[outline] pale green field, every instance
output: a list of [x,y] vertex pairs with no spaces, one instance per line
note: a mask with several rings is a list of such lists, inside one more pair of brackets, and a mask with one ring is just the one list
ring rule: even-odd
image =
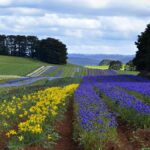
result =
[[[107,65],[103,65],[105,66],[85,66],[86,68],[95,69],[100,69],[104,70],[109,69],[109,66]],[[125,64],[123,64],[121,70],[124,70],[125,68]]]
[[103,66],[85,66],[86,68],[95,69],[100,69],[105,70],[109,68],[109,66],[105,65]]
[[28,58],[15,57],[11,56],[2,56],[1,54],[0,59],[0,75],[13,75],[22,76],[26,75],[31,72],[40,67],[43,66],[49,65],[49,64],[41,62],[42,61],[39,61]]

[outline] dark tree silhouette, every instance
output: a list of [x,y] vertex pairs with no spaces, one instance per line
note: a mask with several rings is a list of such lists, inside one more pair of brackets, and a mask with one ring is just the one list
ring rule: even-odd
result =
[[11,35],[7,36],[3,35],[0,35],[0,54],[3,55],[18,56],[23,57],[27,57],[36,58],[49,63],[58,64],[66,64],[67,60],[67,49],[65,44],[56,39],[50,38],[40,40],[35,36],[30,36],[16,35],[18,36]]
[[136,69],[135,65],[134,65],[132,60],[130,60],[127,64],[126,62],[125,69],[125,70],[130,71],[135,71]]
[[0,54],[4,55],[8,55],[9,54],[8,49],[8,47],[6,45],[6,36],[4,35],[0,35]]
[[144,32],[140,33],[142,34],[138,36],[138,39],[136,43],[135,41],[136,47],[137,45],[138,50],[136,54],[136,56],[133,61],[133,62],[135,65],[137,69],[137,70],[142,71],[150,71],[150,24],[148,24]]
[[37,57],[37,50],[39,42],[38,38],[35,36],[27,36],[27,55],[33,58]]
[[111,61],[109,67],[109,69],[120,70],[122,67],[122,62],[120,61]]
[[56,39],[48,38],[46,39],[44,39],[39,42],[39,45],[37,55],[40,60],[55,64],[66,64],[67,56],[67,49],[65,45],[63,43]]

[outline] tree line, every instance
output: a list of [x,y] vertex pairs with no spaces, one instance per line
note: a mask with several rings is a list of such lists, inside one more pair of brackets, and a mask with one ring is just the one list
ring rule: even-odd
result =
[[[138,36],[137,41],[135,43],[136,46],[138,50],[137,50],[135,58],[127,63],[125,68],[126,70],[130,70],[132,71],[136,70],[140,71],[141,75],[143,74],[144,75],[148,75],[149,77],[150,69],[150,24],[148,24],[144,31],[139,35]],[[110,67],[111,68],[116,69],[117,67],[117,70],[120,69],[121,65],[121,62],[117,61],[113,61],[115,62],[111,62]]]
[[0,55],[16,56],[23,57],[29,57],[33,58],[46,62],[56,64],[66,64],[67,60],[67,48],[65,44],[58,40],[53,38],[39,39],[35,36],[14,35],[7,35],[9,36],[4,35],[0,35]]

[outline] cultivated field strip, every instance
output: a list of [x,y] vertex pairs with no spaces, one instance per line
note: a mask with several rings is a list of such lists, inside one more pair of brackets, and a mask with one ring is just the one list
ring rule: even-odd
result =
[[45,73],[43,72],[45,72],[51,68],[51,66],[43,66],[39,68],[26,76],[31,77],[36,77],[41,75]]

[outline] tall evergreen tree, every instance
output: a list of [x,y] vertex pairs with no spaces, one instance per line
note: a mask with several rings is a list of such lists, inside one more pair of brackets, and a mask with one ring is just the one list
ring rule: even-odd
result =
[[142,34],[138,36],[138,39],[136,43],[135,41],[136,47],[137,45],[138,50],[136,54],[136,56],[133,61],[133,62],[135,65],[137,69],[137,70],[142,71],[150,71],[150,24],[148,24],[144,32],[140,33]]
[[15,41],[16,36],[12,35],[8,35],[10,36],[7,36],[6,44],[9,50],[9,54],[13,56],[17,56],[16,46]]
[[22,57],[26,56],[26,52],[27,54],[26,50],[27,44],[26,37],[24,36],[17,35],[15,39],[16,49],[18,53],[17,56],[22,56]]
[[6,36],[4,35],[0,35],[0,54],[3,55],[8,55],[8,49],[6,45]]
[[32,58],[38,57],[37,56],[37,51],[39,40],[36,36],[27,36],[27,55],[31,57]]

